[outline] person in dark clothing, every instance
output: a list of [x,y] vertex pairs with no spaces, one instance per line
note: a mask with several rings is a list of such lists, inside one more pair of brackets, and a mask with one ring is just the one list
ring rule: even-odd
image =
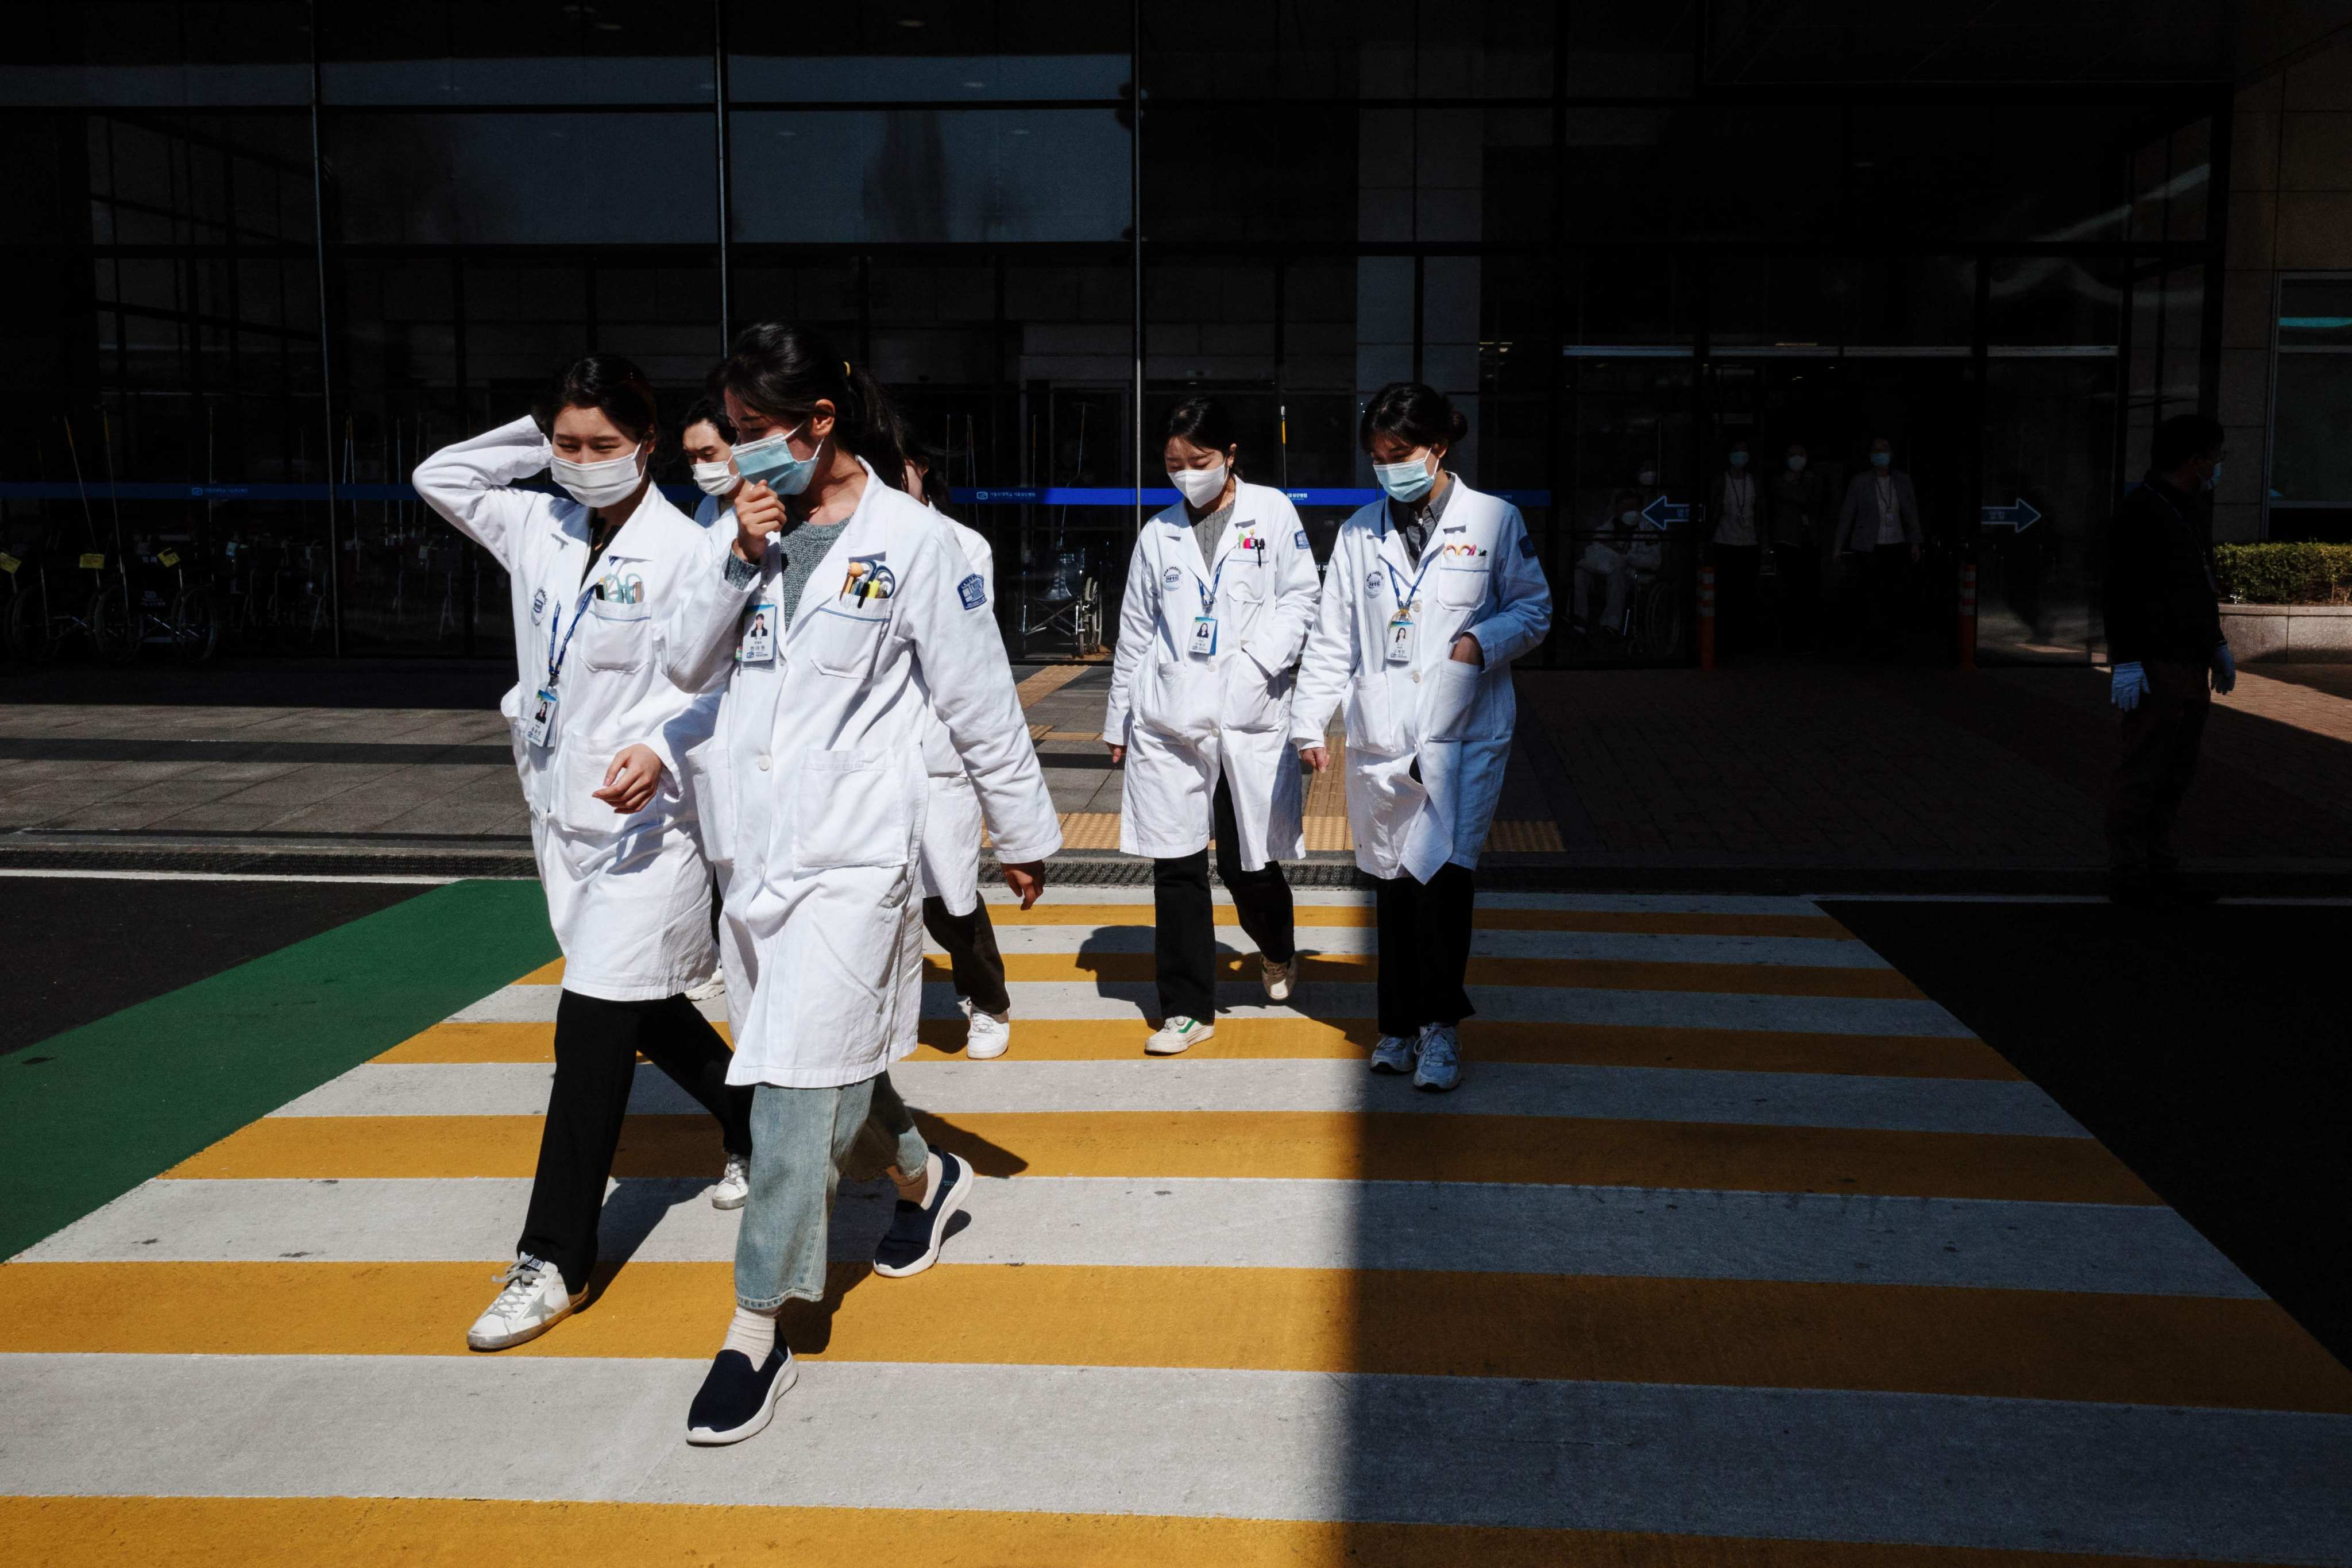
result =
[[1781,469],[1771,480],[1766,508],[1772,539],[1773,564],[1780,589],[1780,628],[1783,651],[1797,652],[1811,649],[1818,635],[1822,561],[1832,519],[1820,474],[1809,468],[1809,455],[1803,445],[1792,443],[1787,448]]
[[2109,540],[2105,605],[2114,705],[2123,713],[2121,750],[2110,789],[2105,825],[2116,902],[2142,905],[2210,901],[2211,894],[2183,883],[2169,837],[2193,776],[2212,692],[2226,696],[2235,685],[2234,659],[2221,629],[2212,573],[2209,493],[2217,482],[2224,454],[2223,429],[2207,415],[2183,415],[2165,421],[2154,431],[2150,473],[2118,504]]

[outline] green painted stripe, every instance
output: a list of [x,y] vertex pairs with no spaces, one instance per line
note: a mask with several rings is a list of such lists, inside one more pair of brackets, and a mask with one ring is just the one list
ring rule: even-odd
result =
[[[297,1096],[305,1093],[557,955],[541,890],[534,882],[481,880],[450,884],[0,1058],[0,1258],[8,1258]],[[124,951],[117,962],[138,963],[136,951]]]

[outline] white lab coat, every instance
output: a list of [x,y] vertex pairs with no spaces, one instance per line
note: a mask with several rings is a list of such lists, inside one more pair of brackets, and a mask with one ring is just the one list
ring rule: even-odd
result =
[[[980,848],[983,822],[977,791],[944,723],[932,712],[925,728],[923,748],[929,796],[919,857],[919,896],[940,898],[949,912],[960,917],[970,914],[977,905]],[[953,537],[972,572],[980,575],[988,604],[993,605],[992,550],[985,535],[929,508]]]
[[[1188,513],[1181,501],[1145,523],[1136,542],[1126,584],[1103,737],[1126,747],[1119,847],[1124,854],[1171,859],[1200,852],[1212,837],[1213,792],[1221,773],[1229,785],[1244,869],[1303,855],[1303,789],[1290,739],[1294,669],[1316,613],[1318,578],[1307,538],[1287,497],[1270,487],[1237,484],[1234,508],[1213,563],[1203,561]],[[1216,651],[1205,657],[1190,652],[1206,590],[1217,622]]]
[[[731,834],[728,807],[732,796],[723,779],[723,751],[714,725],[713,733],[690,748],[680,759],[689,792],[697,801],[696,822],[698,836],[715,875],[723,899],[731,868],[730,845]],[[692,520],[706,533],[706,549],[726,551],[738,531],[732,503],[706,494],[700,495]]]
[[[513,488],[516,481],[549,468],[548,439],[529,416],[437,452],[417,467],[413,480],[425,502],[490,552],[509,575],[519,683],[504,701],[552,926],[566,960],[564,988],[604,1000],[656,1000],[680,992],[711,973],[708,868],[694,835],[696,796],[680,761],[711,733],[719,698],[714,682],[682,689],[663,673],[663,619],[707,550],[707,536],[652,486],[599,559],[593,582],[605,590],[580,613],[592,527],[588,510],[568,498]],[[646,809],[624,816],[593,795],[619,751],[641,742],[661,758],[665,774]],[[558,642],[566,643],[550,745],[530,744],[525,729]]]
[[[1292,732],[1300,745],[1318,744],[1335,710],[1346,703],[1347,793],[1359,867],[1370,875],[1390,879],[1402,872],[1424,882],[1448,861],[1475,868],[1492,823],[1513,733],[1516,708],[1509,664],[1545,637],[1551,617],[1551,595],[1517,509],[1496,497],[1473,490],[1459,479],[1416,569],[1389,522],[1384,499],[1360,510],[1343,524],[1330,559],[1318,624],[1307,645],[1293,709]],[[1412,661],[1388,661],[1389,628],[1399,606],[1399,585],[1411,595],[1420,581]],[[1484,666],[1451,660],[1450,647],[1464,630],[1473,631],[1484,652]],[[1423,780],[1410,776],[1417,760]]]
[[[718,722],[729,794],[732,868],[723,906],[736,1046],[729,1081],[824,1088],[864,1081],[914,1049],[920,1000],[921,943],[916,878],[929,795],[922,740],[934,711],[970,776],[1003,859],[1041,860],[1061,847],[1060,829],[1025,725],[984,584],[938,516],[872,475],[855,512],[810,581],[772,660],[748,664],[736,658],[746,610],[770,595],[783,548],[772,543],[754,583],[729,582],[720,538],[677,605],[665,649],[672,679],[690,689],[722,677],[729,683]],[[855,563],[862,584],[887,578],[888,596],[861,599],[849,591]]]

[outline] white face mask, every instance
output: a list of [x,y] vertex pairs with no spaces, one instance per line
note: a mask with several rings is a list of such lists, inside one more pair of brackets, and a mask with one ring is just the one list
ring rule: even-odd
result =
[[723,497],[732,491],[740,481],[730,461],[722,459],[715,462],[697,462],[689,465],[696,484],[704,493],[716,497]]
[[1654,470],[1642,470],[1638,476],[1638,480],[1643,487],[1654,487],[1656,480],[1656,474]]
[[642,445],[625,456],[592,463],[581,463],[558,456],[551,459],[551,469],[558,484],[581,504],[593,509],[614,505],[635,492],[643,478],[639,463],[644,449]]
[[1225,485],[1229,470],[1227,465],[1222,461],[1209,467],[1168,469],[1171,481],[1190,504],[1197,509],[1206,507],[1221,494]]
[[1620,513],[1620,520],[1622,524],[1629,527],[1638,525],[1641,521],[1641,513],[1635,510],[1625,510]]

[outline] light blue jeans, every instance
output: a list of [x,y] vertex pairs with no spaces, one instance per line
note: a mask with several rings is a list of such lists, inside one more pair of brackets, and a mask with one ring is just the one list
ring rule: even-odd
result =
[[751,1189],[739,1230],[735,1279],[739,1306],[750,1310],[771,1311],[788,1300],[822,1300],[825,1290],[829,1223],[844,1166],[856,1177],[878,1176],[887,1166],[907,1173],[921,1172],[929,1157],[929,1147],[886,1071],[860,1083],[816,1089],[757,1084],[751,1110]]

